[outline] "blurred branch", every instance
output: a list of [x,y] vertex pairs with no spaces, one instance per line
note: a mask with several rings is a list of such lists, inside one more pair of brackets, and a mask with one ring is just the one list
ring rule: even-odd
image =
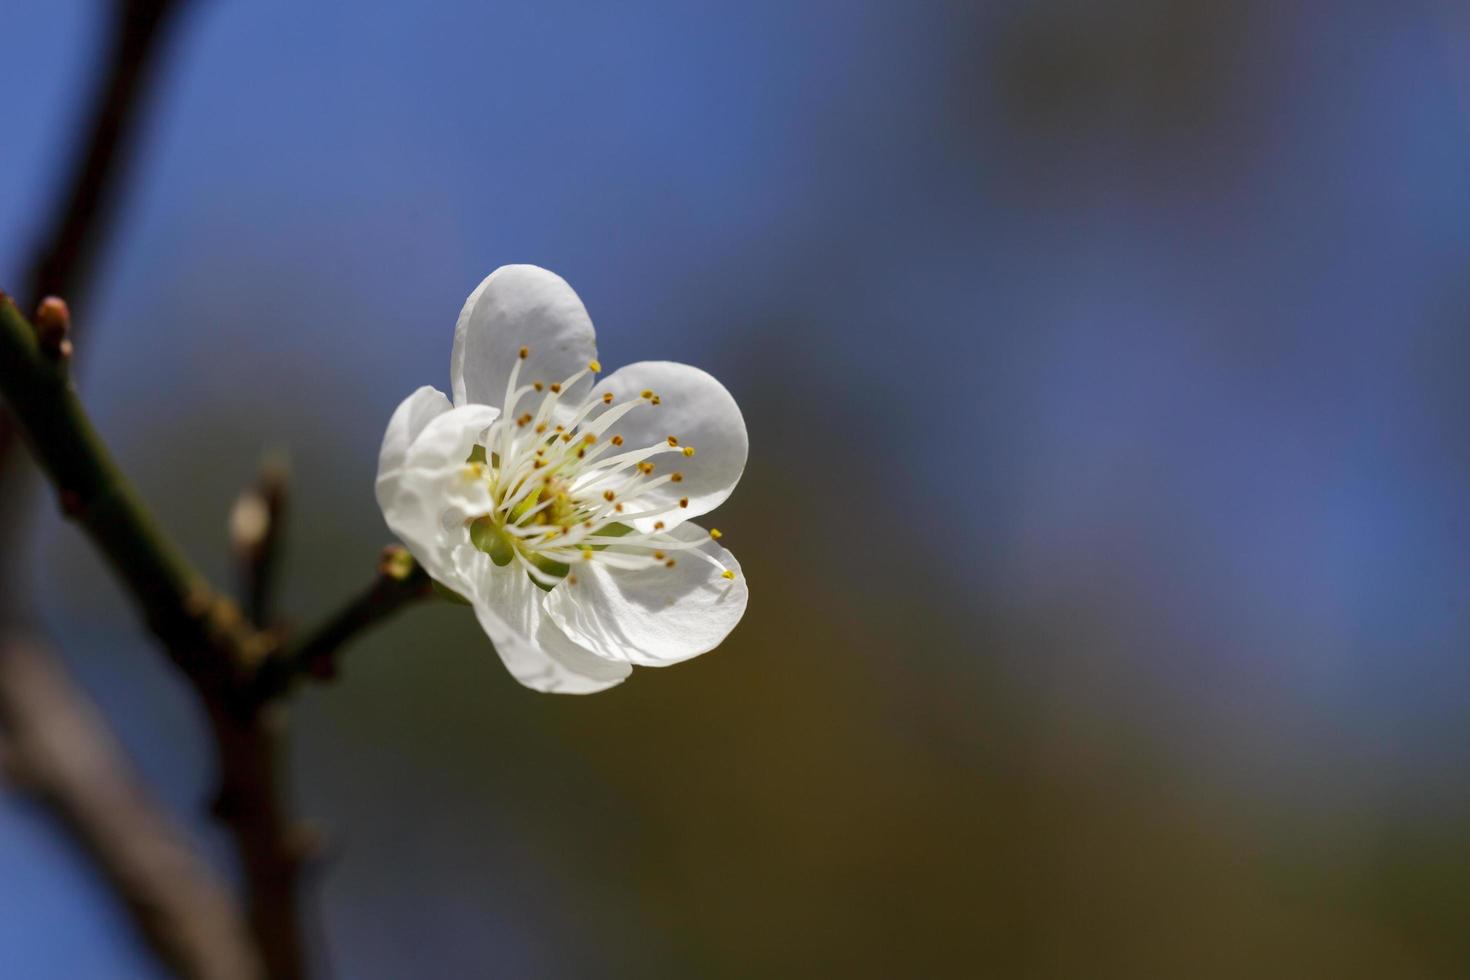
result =
[[254,687],[256,699],[268,700],[286,693],[299,677],[310,676],[325,680],[336,676],[338,653],[361,633],[387,620],[400,610],[434,594],[431,580],[401,546],[390,546],[383,551],[377,575],[369,587],[300,641],[289,645],[283,652],[271,657],[257,674]]
[[115,0],[113,14],[115,22],[106,70],[101,74],[88,114],[85,149],[75,160],[67,180],[62,217],[37,249],[28,274],[27,302],[32,305],[45,295],[60,295],[75,304],[80,300],[80,288],[118,197],[118,189],[137,134],[136,124],[148,82],[168,28],[186,0]]
[[273,603],[279,558],[282,546],[289,485],[289,469],[283,455],[272,455],[264,461],[257,483],[241,493],[232,510],[229,523],[230,539],[239,567],[240,585],[245,612],[250,621],[259,628],[270,628],[275,617]]
[[[84,302],[88,273],[118,203],[127,162],[131,158],[147,90],[169,29],[189,0],[112,0],[108,56],[92,92],[76,153],[67,171],[58,200],[57,221],[39,237],[26,275],[25,300],[28,309],[47,295],[60,295],[76,306]],[[15,462],[19,434],[13,421],[0,409],[0,546],[12,549],[28,525],[22,517],[29,481]],[[13,598],[21,590],[14,584],[15,570],[0,566],[0,593]]]
[[133,919],[159,957],[182,976],[204,980],[249,980],[263,975],[259,959],[227,888],[194,852],[183,835],[147,795],[96,709],[76,691],[61,666],[37,644],[14,636],[0,653],[0,740],[5,770],[15,784],[53,809],[123,898]]

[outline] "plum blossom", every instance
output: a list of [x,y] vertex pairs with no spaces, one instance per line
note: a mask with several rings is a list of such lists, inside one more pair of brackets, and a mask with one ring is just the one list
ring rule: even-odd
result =
[[432,578],[468,601],[512,676],[528,687],[546,692],[591,693],[618,684],[637,666],[669,665],[711,650],[731,631],[746,609],[748,591],[738,561],[718,543],[721,533],[692,522],[728,498],[743,472],[749,446],[743,418],[731,394],[709,374],[689,365],[658,361],[632,363],[600,379],[593,327],[581,300],[561,277],[533,265],[498,268],[470,294],[456,324],[451,361],[451,398],[427,385],[405,399],[390,419],[380,453],[376,495],[388,525]]

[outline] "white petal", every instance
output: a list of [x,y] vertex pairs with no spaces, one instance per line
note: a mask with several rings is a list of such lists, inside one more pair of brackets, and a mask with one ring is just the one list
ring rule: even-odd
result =
[[533,584],[525,571],[513,563],[499,568],[486,555],[467,546],[455,555],[461,577],[480,623],[513,677],[525,686],[546,693],[584,694],[602,691],[619,683],[631,673],[631,665],[606,660],[570,641],[544,612],[542,602],[547,594]]
[[379,473],[376,492],[386,523],[431,577],[458,591],[458,580],[451,556],[454,548],[467,541],[466,520],[488,512],[490,504],[487,483],[473,476],[465,465],[471,450],[498,415],[497,408],[474,405],[443,412],[426,423],[408,448],[400,467]]
[[[495,270],[474,290],[465,303],[456,326],[451,362],[452,393],[456,406],[477,403],[503,407],[508,378],[523,346],[529,350],[529,356],[522,364],[518,383],[559,383],[586,367],[596,356],[595,333],[590,319],[579,297],[562,278],[544,269],[529,265],[508,265]],[[575,398],[586,391],[592,380],[585,378],[563,394]],[[542,395],[526,406],[534,412]]]
[[[668,528],[712,510],[729,497],[743,473],[748,453],[748,437],[743,417],[733,397],[719,381],[698,368],[676,362],[639,362],[620,368],[597,384],[597,392],[612,391],[615,403],[638,397],[643,390],[651,390],[660,397],[658,406],[646,401],[630,411],[611,428],[609,433],[622,435],[629,450],[665,442],[670,435],[696,450],[693,456],[671,453],[654,458],[658,473],[680,472],[684,479],[678,483],[666,483],[639,498],[670,506],[686,496],[690,504],[663,518]],[[634,521],[647,531],[654,521]]]
[[573,564],[577,582],[565,580],[546,596],[546,611],[570,639],[605,657],[645,666],[661,666],[681,661],[715,648],[729,633],[744,614],[748,599],[747,585],[733,554],[709,539],[708,532],[692,523],[684,523],[673,534],[682,541],[703,541],[702,550],[736,573],[734,580],[723,578],[720,569],[686,552],[671,552],[677,563],[672,569],[661,566],[639,571],[613,570],[595,560]]
[[450,410],[451,404],[444,394],[430,386],[424,386],[406,398],[398,407],[390,419],[381,447],[378,470],[379,486],[378,494],[379,504],[383,505],[383,477],[396,475],[395,471],[401,468],[411,444],[432,419]]

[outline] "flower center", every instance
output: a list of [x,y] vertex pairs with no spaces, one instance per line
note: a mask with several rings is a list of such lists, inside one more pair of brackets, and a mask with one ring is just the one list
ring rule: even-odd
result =
[[678,470],[661,471],[662,456],[692,457],[695,447],[683,445],[675,433],[650,446],[628,447],[614,427],[633,408],[661,405],[661,397],[649,389],[619,404],[611,393],[574,398],[568,393],[587,376],[601,370],[596,360],[562,382],[519,384],[529,350],[523,347],[509,377],[501,415],[487,429],[465,464],[469,475],[486,483],[491,504],[488,512],[466,522],[470,542],[500,567],[518,563],[538,586],[548,590],[564,580],[576,585],[575,566],[580,562],[598,562],[611,569],[637,570],[661,566],[672,569],[684,557],[713,563],[727,579],[735,574],[702,549],[703,537],[692,540],[666,530],[666,520],[688,506],[689,499],[650,492],[684,480]]

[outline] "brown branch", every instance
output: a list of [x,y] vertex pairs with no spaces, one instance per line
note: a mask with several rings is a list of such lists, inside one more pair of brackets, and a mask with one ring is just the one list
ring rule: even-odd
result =
[[15,783],[54,811],[126,903],[130,915],[159,957],[182,976],[204,980],[246,980],[263,976],[261,964],[228,890],[195,853],[183,834],[147,795],[96,709],[76,691],[62,667],[37,644],[17,637],[0,650],[0,724],[5,766]]
[[118,193],[136,140],[138,116],[161,48],[183,0],[119,0],[114,4],[111,46],[105,72],[101,74],[87,118],[85,149],[76,157],[67,181],[62,216],[36,251],[27,280],[27,307],[48,295],[61,295],[75,304],[82,298],[80,289],[118,199]]
[[214,816],[229,826],[240,865],[245,876],[250,927],[266,959],[272,980],[301,980],[309,974],[302,933],[303,917],[300,883],[304,863],[316,854],[315,837],[308,828],[292,821],[286,801],[285,755],[287,714],[284,704],[264,705],[244,718],[221,703],[210,705],[210,718],[222,781],[213,806]]

